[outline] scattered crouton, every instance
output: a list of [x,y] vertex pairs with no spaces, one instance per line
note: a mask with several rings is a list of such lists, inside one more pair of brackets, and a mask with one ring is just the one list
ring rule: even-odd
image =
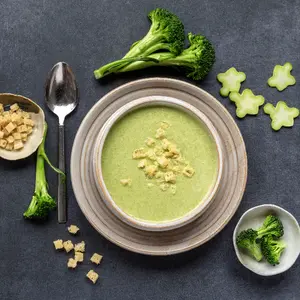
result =
[[98,265],[99,265],[103,257],[104,256],[99,255],[101,254],[95,253],[94,253],[90,259],[90,261]]

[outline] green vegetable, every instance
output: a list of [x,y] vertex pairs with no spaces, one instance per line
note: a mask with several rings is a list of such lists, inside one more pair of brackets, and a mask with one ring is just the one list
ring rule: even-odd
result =
[[271,104],[269,103],[264,106],[264,112],[269,115],[272,121],[271,124],[272,129],[276,131],[280,130],[282,126],[287,127],[292,127],[294,124],[294,119],[299,116],[299,109],[292,107],[293,108],[288,107],[286,103],[283,101],[279,101],[275,107]]
[[283,251],[286,247],[285,243],[284,242],[280,240],[276,240],[271,236],[266,236],[262,239],[261,243],[261,247],[263,255],[268,262],[269,263],[274,266],[280,263],[280,258]]
[[249,254],[251,254],[257,261],[261,261],[263,257],[260,246],[261,245],[256,242],[257,238],[257,232],[252,229],[248,229],[243,231],[238,235],[236,242],[238,247],[247,250]]
[[61,171],[53,166],[50,162],[45,152],[45,141],[47,133],[47,124],[45,124],[44,134],[42,142],[39,147],[37,152],[36,171],[35,191],[30,204],[24,214],[23,214],[25,218],[30,219],[42,219],[46,218],[51,210],[55,209],[56,203],[54,199],[49,195],[48,190],[48,186],[45,173],[44,161],[46,161],[53,170],[61,175],[63,181],[65,178],[65,174]]
[[117,73],[133,71],[154,66],[165,66],[176,67],[185,72],[186,76],[196,80],[201,80],[206,76],[213,66],[215,59],[215,51],[210,41],[204,35],[194,35],[190,33],[188,35],[190,46],[177,56],[169,51],[155,53],[146,57],[150,61],[145,61],[141,60],[130,63],[120,68],[119,66],[122,65],[122,60],[106,65],[102,67],[94,72],[97,79],[105,76],[111,73]]
[[239,118],[243,118],[244,117],[248,114],[250,115],[254,115],[258,114],[259,108],[260,106],[264,104],[265,100],[263,96],[259,95],[254,95],[252,91],[249,89],[245,89],[241,94],[237,92],[231,92],[229,96],[230,100],[234,102],[235,102],[237,108],[236,110],[236,114]]
[[275,66],[273,72],[273,76],[268,79],[268,85],[271,87],[276,87],[278,91],[281,91],[288,87],[288,86],[293,85],[296,83],[295,77],[294,76],[290,74],[293,68],[291,63],[288,62],[283,65],[284,66],[278,65]]
[[142,39],[133,43],[128,53],[124,57],[124,59],[113,62],[99,69],[94,71],[95,78],[98,79],[112,73],[116,73],[131,62],[137,61],[147,61],[149,60],[156,61],[151,58],[146,58],[147,56],[160,51],[165,51],[176,56],[181,53],[184,47],[184,41],[185,37],[184,32],[184,26],[178,17],[165,9],[157,8],[149,13],[148,17],[152,23],[148,32]]
[[284,232],[284,230],[283,225],[281,221],[278,217],[273,215],[268,215],[270,216],[267,216],[264,222],[262,227],[257,230],[257,239],[260,239],[265,236],[271,236],[278,239],[279,238],[283,236]]
[[241,72],[239,72],[233,67],[229,69],[224,73],[217,74],[217,78],[219,82],[223,85],[221,89],[220,90],[220,95],[224,97],[227,97],[230,93],[231,92],[239,92],[241,85],[242,82],[245,81],[246,77],[245,73]]

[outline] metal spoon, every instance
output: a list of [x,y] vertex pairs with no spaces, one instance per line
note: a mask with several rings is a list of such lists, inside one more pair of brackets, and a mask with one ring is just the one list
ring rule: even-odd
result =
[[[68,64],[64,62],[60,62],[53,66],[53,67],[49,74],[47,81],[46,80],[45,93],[46,103],[51,111],[58,116],[59,122],[59,141],[58,145],[59,155],[59,168],[65,173],[65,153],[64,144],[65,146],[64,137],[64,123],[65,117],[75,109],[78,103],[78,90],[74,74]],[[65,182],[62,182],[59,177],[58,188],[58,195],[57,199],[58,207],[58,223],[66,223],[67,219],[67,210],[66,187]]]

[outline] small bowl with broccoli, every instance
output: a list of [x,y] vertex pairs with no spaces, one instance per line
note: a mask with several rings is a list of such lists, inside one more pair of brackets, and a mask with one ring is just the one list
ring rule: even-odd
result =
[[264,276],[270,276],[282,273],[289,269],[294,264],[298,257],[300,252],[300,228],[298,222],[289,212],[278,206],[269,204],[264,204],[250,209],[243,214],[236,227],[233,234],[233,242],[236,254],[240,262],[248,269],[257,274]]

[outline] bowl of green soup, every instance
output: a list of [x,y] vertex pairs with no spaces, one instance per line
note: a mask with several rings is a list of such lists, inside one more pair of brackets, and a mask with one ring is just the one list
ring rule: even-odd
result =
[[186,225],[200,216],[211,204],[219,187],[222,178],[223,164],[222,142],[217,131],[208,117],[196,108],[184,101],[170,97],[150,96],[133,100],[114,112],[105,123],[101,129],[95,142],[93,158],[93,170],[97,188],[103,200],[109,209],[122,221],[141,230],[156,231],[171,230]]

